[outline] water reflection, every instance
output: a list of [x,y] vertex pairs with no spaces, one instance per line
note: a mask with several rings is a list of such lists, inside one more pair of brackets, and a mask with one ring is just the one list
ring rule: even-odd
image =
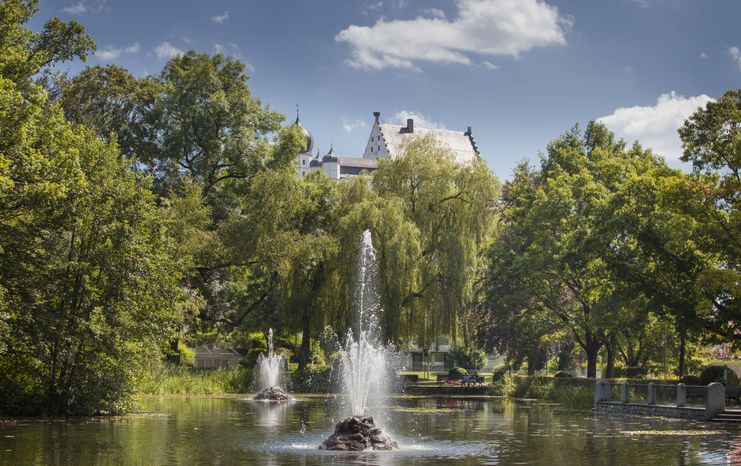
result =
[[581,464],[598,465],[631,464],[664,465],[727,464],[741,461],[741,431],[716,424],[597,415],[587,412],[568,412],[552,406],[471,399],[399,399],[389,402],[389,426],[403,449],[395,452],[369,452],[346,454],[319,451],[315,448],[342,413],[337,398],[317,398],[286,404],[268,404],[229,399],[147,400],[139,413],[119,418],[0,421],[0,464],[15,465],[180,464],[316,465],[320,464],[413,465],[449,463],[459,465],[497,464]]

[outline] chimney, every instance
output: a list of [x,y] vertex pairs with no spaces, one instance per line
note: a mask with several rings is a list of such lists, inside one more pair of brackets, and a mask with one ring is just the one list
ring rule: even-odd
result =
[[408,118],[406,127],[403,127],[401,130],[402,133],[413,133],[414,131],[414,122],[412,118]]
[[373,112],[374,118],[375,116],[375,123],[379,123],[380,112],[376,111],[377,112]]
[[473,135],[472,134],[472,129],[470,125],[469,127],[468,125],[467,130],[464,134],[464,135],[469,136]]

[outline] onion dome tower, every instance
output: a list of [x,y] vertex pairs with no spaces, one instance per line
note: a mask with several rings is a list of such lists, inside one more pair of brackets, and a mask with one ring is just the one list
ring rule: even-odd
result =
[[297,105],[296,117],[294,125],[299,127],[303,133],[306,140],[306,144],[304,150],[301,152],[310,154],[313,152],[314,144],[313,136],[311,134],[304,126],[301,122],[299,112],[299,108]]
[[303,178],[309,172],[314,144],[313,136],[311,134],[303,125],[300,120],[299,109],[297,104],[296,114],[297,113],[294,125],[299,127],[305,138],[305,145],[302,151],[298,155],[298,173],[300,178]]

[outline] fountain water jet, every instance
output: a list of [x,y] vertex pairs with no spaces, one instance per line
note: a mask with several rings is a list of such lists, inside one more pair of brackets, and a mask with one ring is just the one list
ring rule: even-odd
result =
[[275,354],[273,350],[273,331],[271,327],[268,332],[267,342],[268,348],[267,358],[263,353],[258,358],[257,364],[258,374],[258,379],[260,392],[254,398],[255,400],[272,401],[285,401],[291,398],[279,385],[280,374],[285,364],[283,356]]
[[339,422],[335,427],[335,432],[320,445],[319,449],[348,451],[373,450],[389,450],[398,448],[397,444],[381,431],[368,412],[376,407],[373,403],[383,399],[387,392],[386,351],[380,340],[377,318],[381,310],[379,294],[377,288],[377,269],[375,251],[372,244],[371,232],[367,229],[363,234],[358,262],[358,274],[355,300],[356,300],[357,319],[355,333],[351,329],[341,351],[342,373],[344,388],[351,411],[351,416]]

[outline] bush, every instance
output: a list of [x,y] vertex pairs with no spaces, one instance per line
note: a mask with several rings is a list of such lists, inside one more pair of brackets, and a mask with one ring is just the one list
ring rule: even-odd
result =
[[646,374],[646,370],[641,369],[636,367],[618,367],[620,366],[614,368],[614,372],[613,374],[614,378],[643,378]]
[[497,382],[502,380],[505,375],[509,373],[509,370],[506,368],[499,368],[495,370],[494,370],[492,374],[492,382]]
[[182,340],[178,340],[177,346],[180,364],[183,365],[193,367],[195,364],[195,349],[188,347]]
[[554,401],[569,409],[590,409],[593,405],[593,384],[570,384],[555,383],[559,380],[567,381],[565,377],[555,380],[551,378],[516,376],[508,373],[502,378],[501,387],[501,394],[513,398],[528,398],[548,400]]
[[259,357],[262,354],[267,355],[267,348],[251,348],[244,357],[240,358],[240,366],[248,368],[255,368]]
[[572,378],[574,377],[570,372],[566,371],[557,371],[553,376],[553,377],[558,378]]
[[289,391],[297,393],[333,393],[339,391],[339,374],[333,370],[333,366],[321,365],[310,365],[303,369],[297,370],[291,374],[289,384]]
[[455,368],[450,369],[448,373],[447,378],[450,380],[459,380],[463,378],[463,376],[468,374],[467,370],[463,368],[457,367],[453,367]]
[[701,385],[701,380],[699,376],[692,375],[688,375],[679,380],[681,381],[680,382],[685,384],[688,385]]
[[700,385],[707,385],[713,382],[723,382],[724,371],[727,370],[728,385],[735,386],[739,386],[739,379],[735,372],[725,366],[711,365],[704,368],[700,376]]
[[457,366],[472,370],[477,371],[486,366],[488,358],[485,352],[479,349],[462,347],[457,347],[450,350],[450,355],[453,361]]

